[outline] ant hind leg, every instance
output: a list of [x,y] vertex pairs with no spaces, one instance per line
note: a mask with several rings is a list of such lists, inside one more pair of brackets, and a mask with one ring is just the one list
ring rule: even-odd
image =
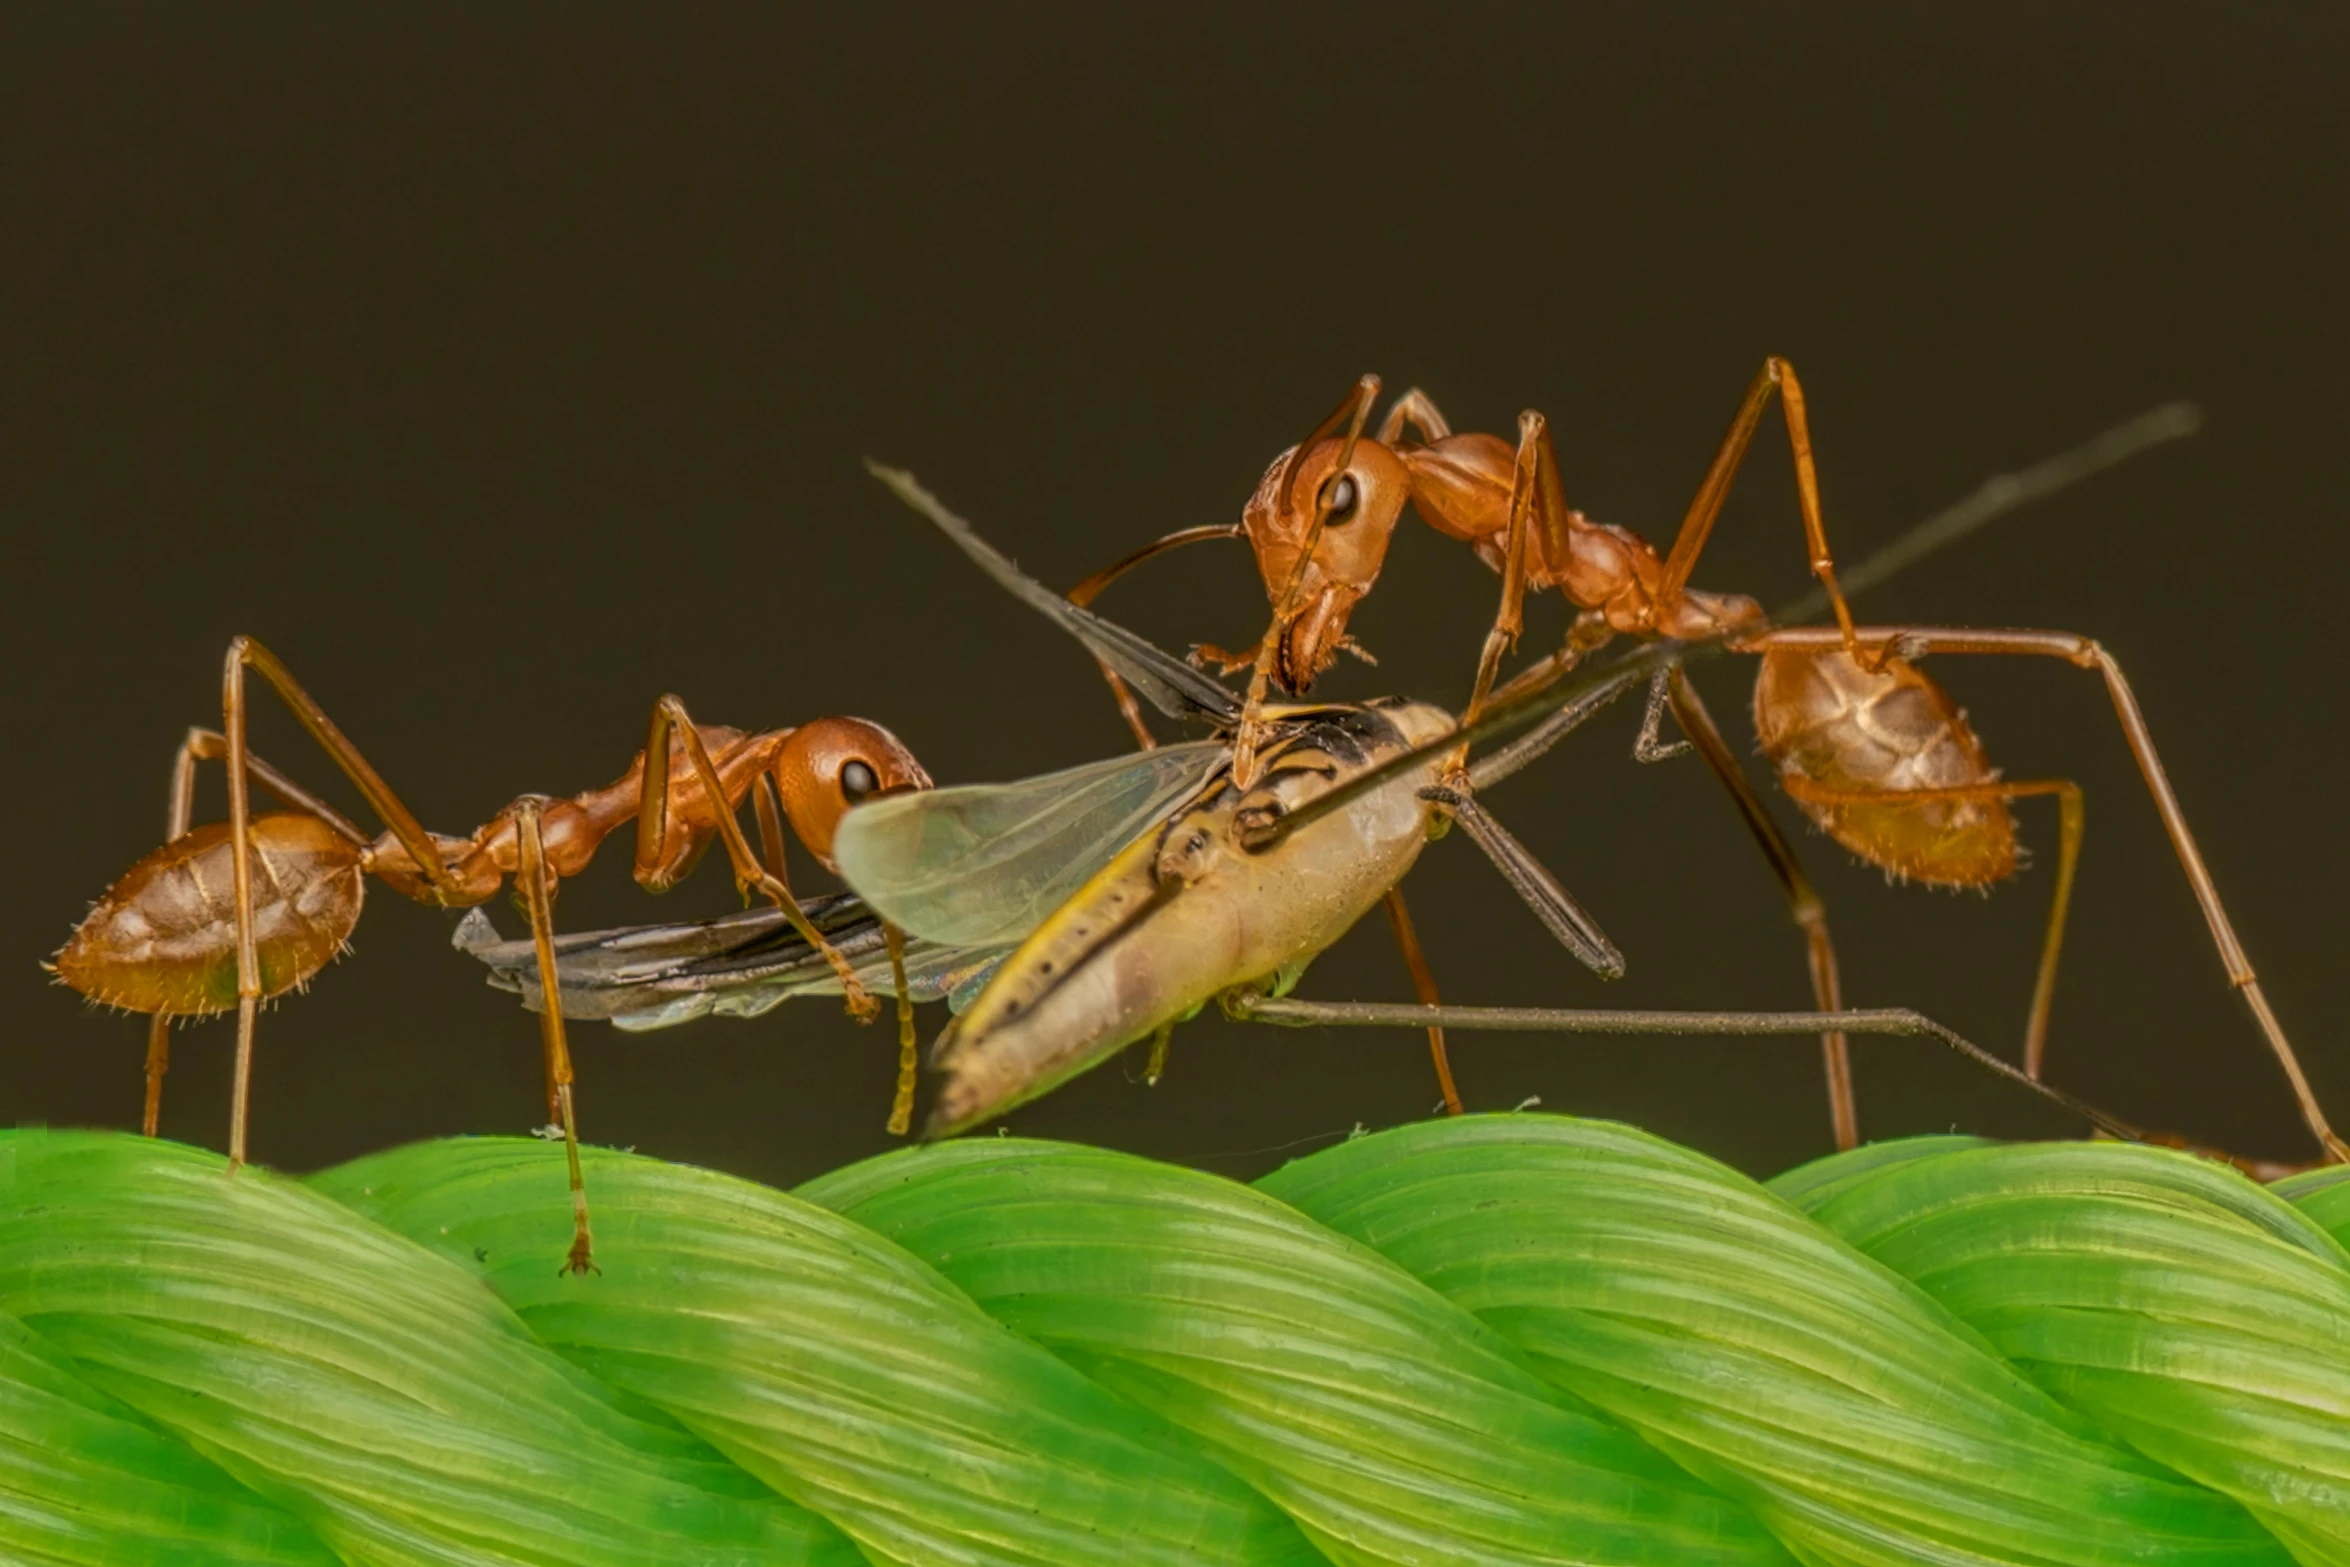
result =
[[[1826,1014],[1842,1010],[1838,961],[1823,902],[1802,869],[1794,851],[1744,773],[1686,675],[1676,666],[1666,682],[1665,695],[1680,727],[1728,793],[1780,883],[1791,917],[1805,938],[1809,973],[1817,1009]],[[1832,1122],[1839,1150],[1849,1150],[1858,1144],[1857,1107],[1847,1037],[1842,1030],[1829,1029],[1820,1034]]]

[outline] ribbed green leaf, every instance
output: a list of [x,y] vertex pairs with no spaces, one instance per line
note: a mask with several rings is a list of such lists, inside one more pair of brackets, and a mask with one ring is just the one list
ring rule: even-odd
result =
[[2330,1165],[2276,1182],[2269,1188],[2274,1194],[2293,1203],[2301,1212],[2344,1244],[2350,1247],[2350,1165]]
[[1997,1145],[1898,1164],[1835,1188],[1812,1216],[1929,1292],[2052,1393],[2164,1464],[2243,1501],[2307,1564],[2350,1564],[2350,1255],[2309,1217],[2224,1165],[2187,1154],[2123,1143]]
[[316,1178],[322,1190],[466,1263],[545,1341],[592,1374],[660,1406],[771,1486],[832,1520],[878,1558],[914,1562],[1046,1564],[1306,1563],[1314,1552],[1274,1507],[1186,1446],[1176,1434],[985,1316],[969,1299],[898,1247],[822,1208],[735,1178],[619,1153],[586,1151],[601,1277],[561,1279],[553,1266],[570,1231],[560,1163],[542,1144],[487,1139],[424,1144],[361,1160]]
[[986,1138],[881,1157],[801,1189],[933,1263],[1000,1319],[1203,1440],[1223,1461],[1289,1510],[1335,1560],[1352,1563],[1769,1563],[1787,1558],[1744,1510],[1693,1484],[1630,1434],[1548,1389],[1492,1333],[1391,1264],[1256,1192],[1212,1176],[1105,1151]]
[[1628,1127],[1559,1117],[1511,1114],[1422,1124],[1352,1141],[1284,1167],[1259,1186],[1398,1263],[1519,1345],[1545,1377],[1633,1426],[1700,1476],[1748,1502],[1808,1563],[2279,1564],[2284,1556],[2237,1505],[2161,1472],[2060,1407],[1921,1291],[1732,1170]]
[[0,1561],[99,1567],[332,1567],[335,1559],[314,1532],[80,1378],[66,1359],[15,1319],[0,1316]]
[[[167,1143],[118,1136],[31,1132],[0,1134],[0,1306],[38,1332],[87,1379],[309,1524],[348,1562],[378,1564],[730,1564],[855,1561],[846,1542],[825,1525],[770,1494],[670,1422],[640,1416],[543,1346],[467,1273],[294,1183],[251,1168],[227,1179],[221,1158]],[[542,1149],[542,1181],[562,1191],[561,1161]]]

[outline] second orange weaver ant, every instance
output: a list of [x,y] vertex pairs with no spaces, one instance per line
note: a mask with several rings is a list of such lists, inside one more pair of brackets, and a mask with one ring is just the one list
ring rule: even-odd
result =
[[[2242,994],[2328,1159],[2350,1161],[2350,1149],[2332,1130],[2235,934],[2119,662],[2089,636],[2037,629],[1856,625],[1843,596],[1825,532],[1805,396],[1792,365],[1773,356],[1752,381],[1667,553],[1623,527],[1592,521],[1567,503],[1546,418],[1522,412],[1515,444],[1488,433],[1455,433],[1431,399],[1415,388],[1390,405],[1375,431],[1365,432],[1382,382],[1366,374],[1304,440],[1275,457],[1235,524],[1187,529],[1146,545],[1076,586],[1069,596],[1085,604],[1132,567],[1169,549],[1212,538],[1245,538],[1276,611],[1274,624],[1254,648],[1197,650],[1228,670],[1250,666],[1252,701],[1272,685],[1303,694],[1349,645],[1348,617],[1375,584],[1406,502],[1439,532],[1464,542],[1503,578],[1500,608],[1488,633],[1464,724],[1486,706],[1558,674],[1618,636],[1718,639],[1761,660],[1753,699],[1758,740],[1783,789],[1813,822],[1858,857],[1896,876],[1938,886],[1987,888],[2012,876],[2020,864],[2011,801],[2047,796],[2059,805],[2059,856],[2022,1052],[2026,1072],[2039,1076],[2084,822],[2082,791],[2072,779],[2002,780],[1956,702],[1916,661],[1930,654],[2049,657],[2098,674],[2206,922],[2231,986]],[[1836,617],[1832,628],[1774,628],[1753,597],[1696,590],[1688,583],[1773,395],[1784,408],[1808,559]],[[1838,964],[1823,902],[1695,690],[1676,668],[1657,682],[1636,754],[1647,761],[1678,753],[1656,735],[1666,708],[1729,794],[1772,868],[1805,941],[1814,1001],[1823,1012],[1842,1007]],[[1499,662],[1521,635],[1525,594],[1555,587],[1578,611],[1562,648],[1497,688]],[[1839,1148],[1859,1140],[1846,1039],[1822,1036],[1832,1117]],[[1147,745],[1139,708],[1111,676],[1123,713]]]

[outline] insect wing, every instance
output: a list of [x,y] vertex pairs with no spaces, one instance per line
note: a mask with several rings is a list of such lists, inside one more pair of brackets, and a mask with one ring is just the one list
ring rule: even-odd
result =
[[1223,744],[1204,742],[1141,752],[1005,785],[953,787],[893,796],[856,807],[844,816],[834,844],[841,875],[870,905],[910,935],[962,948],[1011,944],[1023,938],[1123,847],[1196,791],[1230,752]]

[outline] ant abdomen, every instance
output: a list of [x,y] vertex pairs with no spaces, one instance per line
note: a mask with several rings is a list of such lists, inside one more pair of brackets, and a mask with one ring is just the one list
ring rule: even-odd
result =
[[1782,786],[1816,824],[1852,853],[1892,873],[1931,884],[1980,887],[2006,879],[2018,866],[2015,825],[2004,801],[1991,797],[1902,800],[1904,792],[1962,790],[1993,783],[1998,776],[1960,709],[1935,681],[1902,657],[1886,657],[1881,670],[1867,670],[1846,651],[1785,648],[1764,653],[1755,689],[1755,719],[1760,747],[1779,769]]
[[[135,1012],[173,1016],[203,1016],[236,1009],[238,1002],[237,923],[229,824],[219,823],[193,829],[139,861],[100,899],[55,958],[52,967],[68,985],[94,1000]],[[320,819],[306,814],[272,813],[251,819],[250,838],[256,945],[263,996],[276,995],[303,983],[338,955],[359,917],[363,901],[362,850]]]

